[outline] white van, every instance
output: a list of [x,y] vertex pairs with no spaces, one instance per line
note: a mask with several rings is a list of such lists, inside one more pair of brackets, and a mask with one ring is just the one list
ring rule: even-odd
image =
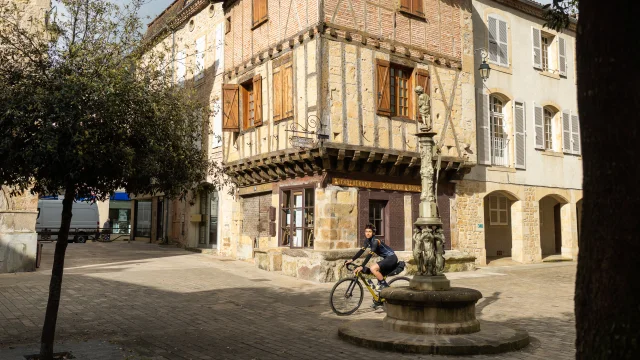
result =
[[[99,212],[97,204],[77,201],[73,203],[72,210],[72,217],[69,236],[69,242],[73,241],[83,243],[91,236],[95,235],[99,230],[100,225],[99,220]],[[38,200],[38,217],[36,223],[36,228],[39,240],[57,240],[57,235],[53,234],[49,235],[41,233],[48,230],[54,233],[58,232],[61,225],[62,208],[63,208],[62,200]]]

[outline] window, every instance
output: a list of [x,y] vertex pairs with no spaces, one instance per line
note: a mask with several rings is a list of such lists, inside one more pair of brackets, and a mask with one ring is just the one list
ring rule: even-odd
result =
[[505,196],[495,195],[497,196],[490,196],[488,200],[489,200],[489,215],[490,225],[508,225],[509,201]]
[[387,215],[385,210],[387,203],[386,201],[369,201],[369,222],[375,226],[376,230],[375,234],[380,240],[384,240],[385,234],[385,227],[386,223],[385,218]]
[[391,100],[390,98],[391,114],[392,116],[409,117],[409,98],[411,89],[410,88],[410,77],[411,71],[405,68],[394,66],[390,67],[390,92]]
[[240,88],[242,99],[242,107],[243,111],[242,118],[242,129],[245,130],[253,128],[262,125],[262,116],[261,75],[256,75],[253,79],[246,82],[241,85]]
[[400,11],[407,13],[424,18],[423,1],[421,0],[399,0],[400,2]]
[[313,248],[314,244],[314,200],[315,188],[297,188],[299,189],[284,190],[281,194],[281,246],[288,246],[294,248]]
[[183,51],[179,51],[176,56],[175,63],[176,61],[176,80],[177,84],[182,86],[184,83],[186,75],[186,55],[184,49]]
[[273,91],[274,95],[273,118],[274,121],[284,120],[293,116],[293,64],[291,54],[287,54],[280,59],[274,60],[273,81]]
[[507,159],[508,151],[507,147],[508,141],[508,137],[504,127],[506,127],[503,110],[504,106],[502,101],[494,96],[490,96],[490,111],[491,153],[491,157],[492,165],[503,166],[508,166],[508,157]]
[[[409,118],[413,115],[410,110],[411,104],[412,89],[411,78],[412,69],[398,65],[389,63],[388,61],[378,59],[376,65],[376,88],[378,96],[377,103],[377,113],[380,115]],[[428,75],[424,75],[425,83],[428,84]]]
[[197,81],[204,77],[205,63],[205,49],[206,45],[205,40],[205,36],[196,39],[195,50],[195,60],[194,79]]
[[550,38],[546,36],[542,35],[541,39],[542,63],[542,70],[545,71],[549,71],[549,49],[551,42]]
[[253,6],[252,10],[253,14],[253,26],[256,27],[267,21],[268,17],[267,0],[253,0]]
[[225,22],[225,34],[228,34],[231,30],[231,17],[229,16],[230,17],[226,17]]
[[150,199],[145,201],[136,201],[135,214],[135,237],[151,237],[151,215],[152,203]]
[[545,107],[543,111],[544,111],[544,124],[543,128],[544,136],[544,150],[553,150],[553,122],[554,114],[551,109]]
[[488,17],[488,37],[489,61],[501,66],[509,66],[508,55],[508,42],[507,25],[506,21],[499,19],[497,16],[493,15]]

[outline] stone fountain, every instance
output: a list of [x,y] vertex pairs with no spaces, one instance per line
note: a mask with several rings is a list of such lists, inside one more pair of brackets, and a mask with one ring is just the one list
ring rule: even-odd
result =
[[529,337],[527,332],[492,323],[482,322],[476,319],[475,305],[483,295],[475,289],[452,287],[444,274],[444,237],[441,220],[437,210],[434,188],[434,169],[432,161],[434,144],[430,111],[430,99],[420,86],[417,86],[418,104],[422,122],[417,135],[421,154],[421,179],[422,189],[419,208],[419,217],[414,225],[413,239],[414,243],[413,255],[417,266],[417,273],[410,282],[409,287],[399,288],[389,288],[382,290],[381,295],[385,300],[386,317],[382,321],[374,319],[365,319],[351,322],[340,327],[339,336],[346,341],[366,347],[403,352],[435,354],[462,355],[487,354],[518,350],[529,344]]

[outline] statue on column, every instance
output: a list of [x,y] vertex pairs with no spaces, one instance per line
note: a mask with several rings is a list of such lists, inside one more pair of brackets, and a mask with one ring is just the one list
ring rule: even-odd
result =
[[423,273],[426,275],[433,275],[435,266],[435,258],[434,239],[433,230],[427,227],[425,227],[422,231],[421,241],[423,242],[424,252],[424,259],[426,271]]
[[435,258],[436,256],[435,265],[435,275],[443,275],[445,262],[444,256],[445,252],[444,247],[445,239],[444,234],[442,228],[438,228],[434,236],[435,248]]
[[430,104],[430,98],[423,88],[423,87],[418,85],[415,89],[417,96],[418,110],[421,122],[423,123],[423,130],[427,131],[431,131],[432,129],[431,109]]

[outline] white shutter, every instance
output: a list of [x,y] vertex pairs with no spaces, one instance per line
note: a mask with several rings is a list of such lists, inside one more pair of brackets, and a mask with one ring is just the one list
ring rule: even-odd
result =
[[507,67],[509,66],[508,55],[508,41],[507,24],[505,21],[499,20],[498,23],[498,56],[500,65]]
[[572,142],[571,129],[571,118],[570,113],[567,109],[562,112],[562,126],[563,152],[567,153],[571,153],[572,151],[571,140]]
[[526,113],[525,109],[524,102],[520,101],[516,101],[514,110],[515,114],[514,116],[515,120],[515,167],[519,169],[526,169],[526,119],[525,115]]
[[572,152],[579,155],[581,152],[581,142],[580,133],[579,116],[572,113],[571,118],[571,125],[572,123],[571,133]]
[[566,42],[564,38],[559,37],[558,46],[559,50],[558,52],[559,56],[558,60],[559,66],[559,71],[560,75],[565,76],[567,75],[567,71],[566,50]]
[[489,33],[488,38],[489,56],[489,60],[495,63],[499,63],[498,48],[499,48],[498,43],[498,22],[500,21],[495,18],[490,16],[488,19],[488,31]]
[[216,75],[222,72],[224,68],[224,40],[223,36],[224,32],[224,23],[219,23],[216,29],[215,40],[214,47],[215,45],[215,60],[214,67]]
[[200,79],[204,76],[205,62],[205,37],[203,36],[196,40],[196,44],[195,67],[194,76],[196,80]]
[[478,164],[491,165],[490,123],[489,125],[489,96],[481,89],[479,89],[477,95],[477,138],[478,160]]
[[222,138],[223,134],[222,123],[222,114],[223,112],[221,106],[220,100],[214,100],[213,105],[213,111],[214,115],[213,124],[213,132],[212,147],[215,148],[222,146]]
[[535,148],[540,149],[544,149],[544,120],[543,107],[539,106],[534,103],[533,105],[534,115],[535,140]]
[[179,85],[183,85],[184,81],[185,81],[186,71],[185,60],[186,62],[186,56],[184,50],[183,51],[179,51],[176,56],[176,81]]
[[532,38],[533,60],[533,67],[538,69],[542,69],[542,61],[541,38],[541,30],[532,27]]

